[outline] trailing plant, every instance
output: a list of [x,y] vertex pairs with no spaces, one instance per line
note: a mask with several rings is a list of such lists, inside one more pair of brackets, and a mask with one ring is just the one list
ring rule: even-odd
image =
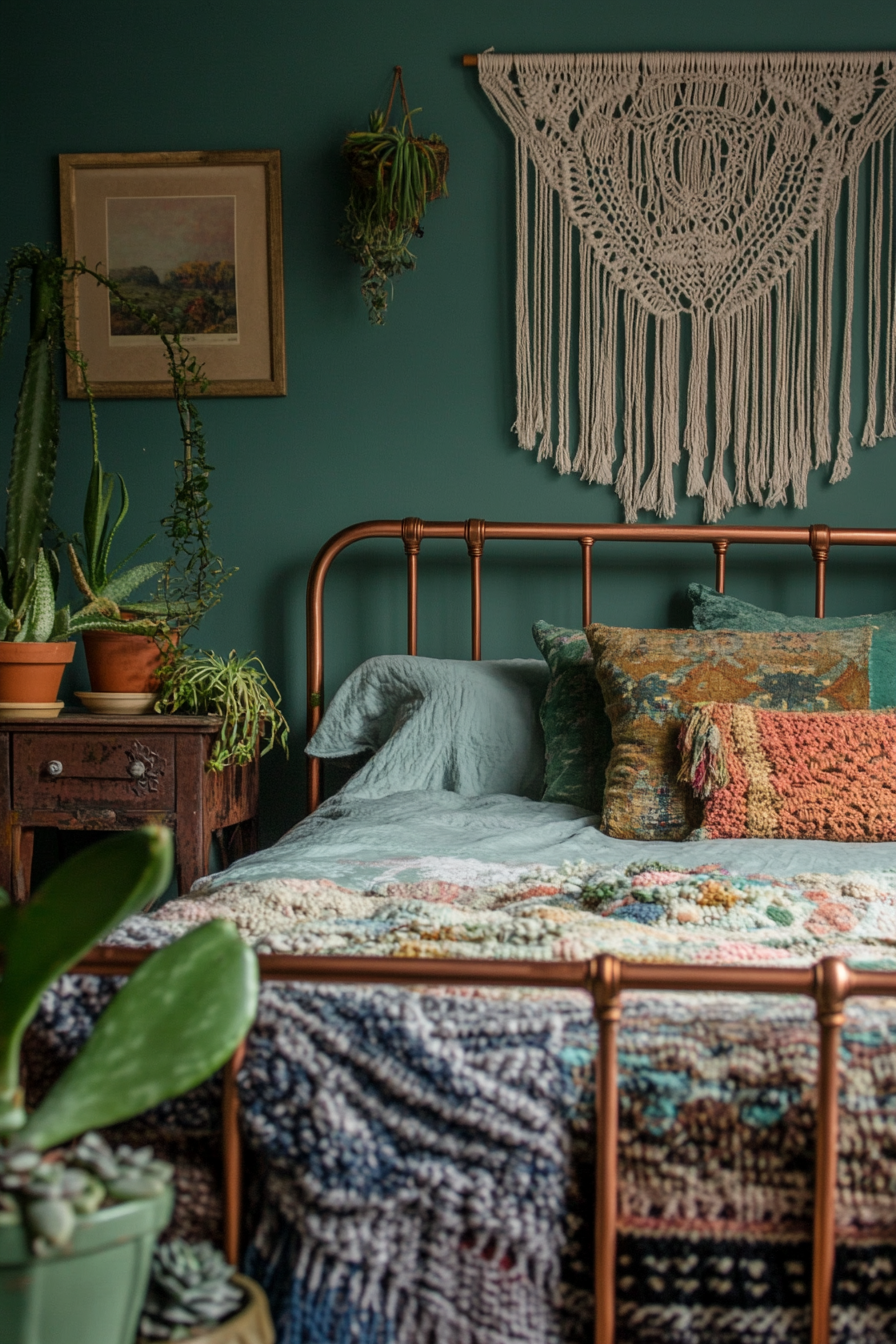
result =
[[[346,212],[347,221],[338,242],[362,268],[361,290],[372,323],[383,325],[391,283],[402,271],[416,268],[416,258],[408,246],[414,237],[423,237],[421,223],[429,202],[447,194],[445,180],[449,164],[448,148],[437,134],[425,139],[415,135],[400,68],[396,65],[387,112],[376,109],[370,114],[368,131],[350,132],[341,149],[352,170],[352,185]],[[400,89],[403,117],[399,126],[388,125],[396,88]]]
[[[2,1209],[4,1222],[29,1221],[38,1252],[68,1243],[80,1202],[85,1208],[100,1198],[146,1198],[168,1179],[167,1167],[142,1150],[109,1150],[88,1132],[118,1123],[193,1088],[217,1070],[239,1045],[254,1017],[258,987],[258,962],[229,922],[213,920],[152,955],[132,974],[99,1018],[86,1044],[30,1115],[25,1113],[20,1075],[20,1044],[47,988],[126,917],[144,908],[166,890],[173,867],[172,835],[165,827],[145,827],[98,843],[60,866],[27,904],[0,907],[0,942],[5,963],[0,988],[0,1152],[3,1175]],[[49,1152],[83,1134],[84,1138],[67,1157]],[[61,1159],[61,1176],[47,1170]]]
[[[80,260],[68,267],[72,278],[88,276],[107,289],[127,311],[137,318],[162,341],[180,425],[183,457],[175,460],[176,484],[170,514],[161,521],[173,554],[161,572],[158,597],[172,623],[184,634],[197,627],[206,613],[220,601],[222,587],[232,575],[211,547],[209,517],[212,505],[207,493],[212,466],[207,460],[204,427],[193,397],[209,386],[202,365],[183,344],[179,333],[166,332],[158,316],[129,299],[115,280]],[[98,459],[95,408],[82,353],[69,351],[77,364],[90,406],[95,463]]]
[[228,1264],[223,1254],[208,1241],[192,1245],[181,1239],[174,1239],[155,1249],[149,1288],[140,1323],[141,1340],[181,1340],[190,1338],[198,1327],[214,1327],[234,1315],[246,1304],[246,1293],[233,1281],[234,1267]]
[[280,708],[281,695],[256,654],[239,656],[232,650],[227,660],[210,651],[179,650],[164,662],[159,674],[160,693],[155,712],[171,714],[179,712],[220,715],[223,721],[206,765],[207,770],[219,772],[230,764],[245,765],[254,759],[258,742],[263,743],[260,754],[265,755],[278,744],[287,752],[288,724]]

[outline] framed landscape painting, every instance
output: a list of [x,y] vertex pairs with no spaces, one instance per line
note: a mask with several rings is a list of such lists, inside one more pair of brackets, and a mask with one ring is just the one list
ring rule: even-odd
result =
[[[210,382],[205,396],[284,395],[286,391],[280,165],[280,151],[251,151],[59,155],[62,251],[70,261],[78,259],[117,280],[125,299],[154,315],[167,333],[179,332],[184,345],[200,361]],[[90,385],[96,397],[166,397],[171,395],[161,340],[131,309],[87,276],[69,286],[70,328],[87,360]],[[68,360],[67,389],[70,397],[86,396],[80,371]]]

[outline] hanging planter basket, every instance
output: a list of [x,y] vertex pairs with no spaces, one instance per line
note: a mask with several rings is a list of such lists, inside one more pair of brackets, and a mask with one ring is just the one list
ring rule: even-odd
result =
[[[349,133],[341,150],[351,172],[352,186],[346,213],[347,220],[339,242],[362,268],[361,288],[371,322],[383,324],[395,276],[416,266],[416,258],[408,246],[413,238],[423,236],[421,223],[428,204],[447,194],[446,179],[449,166],[449,149],[437,134],[426,138],[415,135],[400,66],[395,66],[389,102],[385,114],[378,110],[370,114],[370,130]],[[401,123],[392,127],[389,123],[396,91],[400,92],[403,115]]]

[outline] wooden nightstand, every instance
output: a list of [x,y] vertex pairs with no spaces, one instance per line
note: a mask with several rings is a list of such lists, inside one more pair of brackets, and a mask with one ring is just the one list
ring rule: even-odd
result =
[[214,775],[204,769],[221,720],[212,717],[147,715],[109,716],[67,712],[52,720],[0,721],[0,806],[3,822],[0,838],[0,883],[18,903],[29,899],[34,828],[47,827],[80,831],[124,831],[149,823],[169,825],[175,836],[178,889],[183,894],[207,869],[212,834],[218,834],[225,863],[257,848],[258,760]]

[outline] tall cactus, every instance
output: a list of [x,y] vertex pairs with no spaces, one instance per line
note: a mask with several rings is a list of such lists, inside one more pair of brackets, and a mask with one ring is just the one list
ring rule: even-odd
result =
[[59,435],[59,397],[54,365],[55,353],[60,344],[62,304],[61,300],[62,260],[31,246],[17,251],[10,264],[10,278],[3,299],[2,325],[5,334],[9,307],[22,272],[31,272],[31,312],[30,333],[16,415],[7,497],[6,528],[2,570],[2,602],[7,611],[0,611],[6,625],[5,638],[14,640],[22,631],[38,579],[38,562],[43,532],[47,525],[55,478]]

